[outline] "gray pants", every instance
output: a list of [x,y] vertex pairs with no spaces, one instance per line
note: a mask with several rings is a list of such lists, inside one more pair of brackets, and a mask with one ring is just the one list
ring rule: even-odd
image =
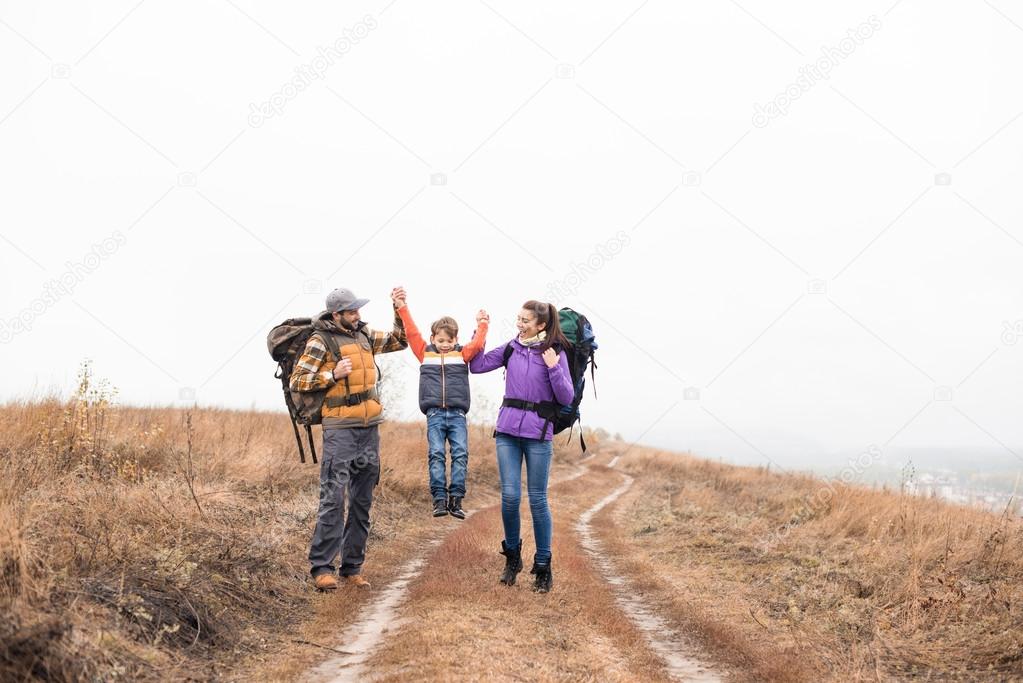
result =
[[[334,560],[340,551],[342,560],[340,570],[342,576],[359,574],[363,563],[370,524],[370,512],[374,488],[379,480],[380,471],[378,426],[324,430],[320,479],[320,493],[318,515],[309,553],[312,576],[334,572]],[[346,496],[348,500],[347,518],[344,514]]]

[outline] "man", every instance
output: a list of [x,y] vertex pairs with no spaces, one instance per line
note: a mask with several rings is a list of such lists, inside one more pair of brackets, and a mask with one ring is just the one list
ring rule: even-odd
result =
[[[380,474],[378,425],[382,422],[382,409],[377,388],[378,374],[374,358],[376,354],[404,350],[408,345],[401,317],[395,311],[393,331],[389,332],[371,330],[361,319],[359,311],[369,300],[357,298],[350,289],[335,289],[326,298],[326,310],[318,316],[311,336],[290,378],[290,389],[301,392],[326,391],[322,409],[323,439],[318,516],[309,554],[314,585],[320,590],[334,590],[340,585],[334,573],[334,558],[341,552],[340,574],[343,581],[359,588],[368,588],[370,584],[360,575],[369,529],[373,491]],[[391,297],[396,310],[405,299],[404,288],[392,289]],[[348,500],[348,515],[344,518],[346,493]]]

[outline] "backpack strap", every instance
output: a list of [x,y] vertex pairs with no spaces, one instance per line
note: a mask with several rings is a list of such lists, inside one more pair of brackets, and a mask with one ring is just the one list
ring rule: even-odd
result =
[[289,383],[289,379],[284,367],[284,361],[278,361],[278,368],[274,375],[275,378],[281,379],[285,402],[293,428],[300,456],[300,462],[306,463],[305,455],[297,424],[297,418],[298,412],[290,393]]
[[343,406],[352,407],[371,399],[379,400],[379,396],[378,391],[375,387],[361,392],[352,393],[348,390],[348,386],[346,383],[346,393],[345,397],[326,397],[325,404],[330,408]]
[[317,463],[317,458],[314,440],[311,425],[305,424],[309,447],[311,452],[312,462]]
[[571,443],[571,439],[574,432],[574,426],[577,421],[580,425],[580,433],[579,437],[581,449],[584,454],[587,449],[583,435],[583,431],[581,423],[581,419],[577,419],[571,424],[570,429],[570,433],[566,441],[566,445]]
[[341,358],[338,342],[331,333],[317,330],[314,334],[320,337],[324,342],[331,354],[334,356],[335,362],[339,362]]
[[533,412],[545,420],[541,430],[541,434],[540,438],[546,438],[546,432],[560,409],[560,404],[553,401],[548,401],[532,402],[519,399],[505,397],[502,402],[502,407],[510,407]]
[[[314,334],[323,340],[329,351],[335,359],[335,363],[340,363],[341,357],[338,343],[333,334],[328,331],[323,331],[317,330]],[[348,375],[343,380],[345,387],[345,400],[347,401],[351,394],[350,389],[350,385]]]
[[[511,342],[508,342],[504,349],[502,359],[502,366],[507,368],[509,360],[514,353],[514,349]],[[559,353],[564,350],[560,344],[552,344],[552,348]]]
[[594,395],[594,399],[597,400],[597,393],[595,383],[595,370],[597,367],[595,361],[595,351],[591,351],[589,363],[591,372],[591,385],[593,389]]
[[505,347],[503,352],[502,365],[503,367],[507,368],[509,360],[512,355],[514,351],[513,347],[511,342],[508,342]]
[[[291,416],[291,421],[300,456],[300,463],[306,463],[305,453],[294,415],[293,413]],[[315,461],[315,454],[314,456],[314,463]],[[307,424],[307,429],[309,428]]]
[[357,331],[365,337],[370,348],[370,352],[372,357],[377,374],[377,384],[382,383],[384,377],[380,367],[376,359],[376,354],[373,350],[373,341],[369,334],[365,331],[367,327],[363,326]]

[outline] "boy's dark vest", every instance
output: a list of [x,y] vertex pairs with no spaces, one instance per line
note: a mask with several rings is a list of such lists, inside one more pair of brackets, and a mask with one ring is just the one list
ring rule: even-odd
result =
[[470,407],[470,395],[468,366],[462,357],[460,345],[455,345],[454,350],[441,354],[432,343],[426,347],[420,370],[419,405],[424,415],[430,408],[453,408],[468,412]]

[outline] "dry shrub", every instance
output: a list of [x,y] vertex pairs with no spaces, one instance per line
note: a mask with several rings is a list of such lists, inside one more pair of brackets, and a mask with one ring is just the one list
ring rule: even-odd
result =
[[290,622],[305,600],[305,568],[296,562],[306,541],[308,523],[315,511],[315,469],[300,467],[292,454],[291,431],[283,415],[219,411],[186,412],[167,408],[116,408],[110,388],[92,381],[86,365],[73,399],[13,403],[0,408],[0,599],[3,609],[0,619],[0,678],[70,680],[117,677],[165,677],[170,666],[177,674],[207,677],[201,662],[213,660],[218,647],[243,652],[256,646],[248,633]]

